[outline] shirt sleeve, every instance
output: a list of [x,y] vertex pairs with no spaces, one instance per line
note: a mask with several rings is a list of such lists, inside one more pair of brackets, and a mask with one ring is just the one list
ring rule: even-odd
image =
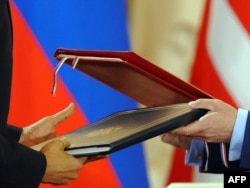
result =
[[195,139],[193,139],[191,143],[190,149],[186,151],[185,162],[186,165],[195,166],[200,166],[202,163],[203,154],[205,145],[204,141],[199,140]]
[[241,156],[242,146],[244,138],[244,136],[246,125],[247,118],[248,112],[247,110],[239,109],[238,110],[237,115],[235,123],[233,130],[232,136],[229,149],[229,161],[232,161],[239,160]]

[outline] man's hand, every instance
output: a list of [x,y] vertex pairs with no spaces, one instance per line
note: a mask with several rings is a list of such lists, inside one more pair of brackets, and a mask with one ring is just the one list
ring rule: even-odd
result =
[[237,113],[237,109],[236,109],[220,100],[216,99],[199,99],[188,104],[193,108],[198,108],[207,109],[210,111],[205,115],[198,120],[186,126],[181,127],[172,131],[171,134],[182,136],[187,136],[187,137],[199,139],[204,141],[209,142],[225,143],[230,142],[235,121]]
[[23,127],[23,131],[19,140],[20,143],[26,146],[30,147],[34,145],[38,144],[42,142],[55,137],[56,135],[55,127],[60,123],[64,121],[69,117],[71,116],[74,110],[74,105],[72,102],[70,105],[63,110],[51,116],[44,117],[44,118],[33,124],[24,128]]
[[81,158],[76,158],[64,152],[64,149],[70,145],[69,141],[65,139],[61,139],[63,140],[55,140],[48,143],[41,149],[41,151],[45,156],[47,161],[47,165],[46,169],[42,182],[56,185],[60,185],[67,184],[72,180],[76,179],[78,177],[78,173],[79,171],[87,160],[86,156]]

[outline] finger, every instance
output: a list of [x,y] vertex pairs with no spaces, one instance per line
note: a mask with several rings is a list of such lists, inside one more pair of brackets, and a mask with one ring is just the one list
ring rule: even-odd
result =
[[85,164],[87,162],[88,158],[86,157],[81,157],[79,158],[76,159],[82,164]]
[[192,108],[197,108],[206,109],[214,111],[214,110],[216,107],[216,101],[218,100],[212,99],[200,99],[193,101],[189,102],[189,106]]
[[107,155],[96,155],[98,156],[94,156],[88,157],[88,160],[87,158],[86,163],[92,162],[103,159],[110,157]]
[[64,151],[64,149],[70,146],[70,143],[68,139],[64,138],[60,139],[58,139],[47,142],[40,150],[40,151],[44,153],[44,152],[49,151],[53,151],[53,153],[58,153],[56,152]]
[[162,135],[161,138],[162,141],[167,143],[173,139],[173,135],[169,133],[166,133]]
[[53,115],[48,118],[50,118],[50,122],[54,125],[55,125],[55,126],[64,121],[71,116],[73,112],[75,107],[73,103],[70,103],[66,108]]
[[200,133],[201,129],[201,126],[199,126],[198,121],[194,121],[196,122],[191,123],[186,126],[183,126],[173,130],[173,131],[170,132],[173,134],[185,136],[195,136]]
[[63,149],[64,149],[70,146],[70,141],[68,139],[64,138],[61,138],[63,139],[59,139],[61,140],[63,145],[62,144]]

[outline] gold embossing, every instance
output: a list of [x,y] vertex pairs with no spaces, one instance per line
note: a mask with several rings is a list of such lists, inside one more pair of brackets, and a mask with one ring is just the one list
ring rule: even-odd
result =
[[121,127],[123,126],[114,126],[112,127],[104,128],[90,132],[85,136],[90,137],[94,137],[106,135],[110,134],[112,132],[117,131],[123,128]]

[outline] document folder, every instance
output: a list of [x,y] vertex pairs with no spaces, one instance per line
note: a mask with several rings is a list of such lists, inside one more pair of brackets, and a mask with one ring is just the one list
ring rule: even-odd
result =
[[[197,119],[206,113],[208,110],[196,109],[191,109],[186,102],[181,104],[178,104],[165,106],[155,107],[139,108],[139,109],[123,111],[115,113],[105,118],[93,123],[56,138],[54,139],[59,139],[63,137],[68,139],[71,143],[70,147],[66,149],[66,152],[77,157],[85,156],[110,154],[116,151],[138,143],[161,134],[172,130],[176,128],[187,124]],[[45,143],[34,146],[33,149],[40,150]]]
[[158,106],[178,103],[189,102],[190,100],[194,100],[198,98],[211,98],[212,96],[190,84],[182,80],[170,73],[162,69],[131,51],[91,51],[83,50],[61,49],[57,49],[54,55],[56,59],[69,65],[83,73],[130,97],[133,99],[146,106]]
[[[185,125],[198,119],[208,111],[201,109],[191,109],[186,102],[200,98],[213,98],[210,95],[153,64],[145,59],[130,51],[95,51],[67,49],[57,49],[54,56],[59,62],[55,72],[55,79],[57,73],[62,65],[66,64],[79,71],[128,96],[147,107],[131,110],[118,112],[109,116],[59,137],[65,137],[69,139],[71,143],[70,147],[65,150],[75,156],[86,156],[108,154],[127,147],[172,130],[180,126]],[[47,142],[35,146],[32,148],[38,150]]]

